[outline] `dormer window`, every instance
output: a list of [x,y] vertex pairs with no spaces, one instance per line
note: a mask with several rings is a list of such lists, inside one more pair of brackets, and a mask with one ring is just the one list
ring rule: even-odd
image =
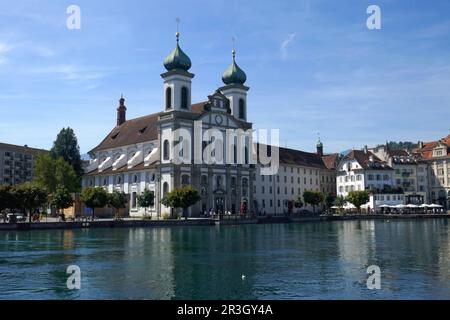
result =
[[147,126],[139,130],[139,134],[143,134],[147,129]]

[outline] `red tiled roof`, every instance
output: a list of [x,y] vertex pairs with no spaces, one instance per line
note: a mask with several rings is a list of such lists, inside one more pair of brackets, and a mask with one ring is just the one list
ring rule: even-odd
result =
[[[158,128],[157,124],[159,116],[163,113],[156,113],[145,116],[128,120],[121,125],[114,128],[101,143],[88,153],[134,144],[158,139]],[[209,102],[202,102],[192,105],[192,111],[197,114],[200,114],[204,112],[204,107]]]
[[433,149],[439,145],[440,143],[446,145],[447,145],[448,149],[447,150],[447,156],[450,156],[450,133],[448,136],[437,141],[433,141],[424,143],[422,149],[416,149],[415,151],[421,154],[423,158],[428,159],[432,158],[432,153]]
[[336,170],[338,163],[339,158],[339,154],[335,153],[337,154],[332,154],[323,156],[322,159],[327,169],[332,170]]
[[160,113],[158,113],[149,115],[129,120],[121,125],[114,128],[100,144],[89,152],[89,153],[97,151],[119,147],[158,139],[157,123]]

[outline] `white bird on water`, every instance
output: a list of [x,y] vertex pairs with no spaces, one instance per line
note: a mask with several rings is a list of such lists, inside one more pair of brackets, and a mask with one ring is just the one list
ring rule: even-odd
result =
[[244,274],[241,276],[242,280],[245,280],[246,278],[246,276]]

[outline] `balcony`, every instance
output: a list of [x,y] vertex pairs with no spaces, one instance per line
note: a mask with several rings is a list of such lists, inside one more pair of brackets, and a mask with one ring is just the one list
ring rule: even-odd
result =
[[402,172],[401,176],[405,178],[409,178],[412,174],[413,173],[407,172]]

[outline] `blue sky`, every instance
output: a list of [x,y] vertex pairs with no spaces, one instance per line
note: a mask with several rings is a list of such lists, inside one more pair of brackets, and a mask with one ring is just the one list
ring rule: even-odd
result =
[[[280,128],[281,144],[309,151],[314,151],[319,131],[327,152],[374,145],[388,140],[434,140],[450,133],[450,1],[378,1],[347,0],[247,1],[190,0],[178,1],[101,1],[97,0],[49,1],[0,0],[0,141],[49,149],[61,127],[71,126],[77,134],[83,154],[99,143],[115,124],[116,109],[121,92],[125,95],[129,118],[161,111],[163,105],[162,82],[163,60],[175,46],[176,16],[181,18],[181,46],[193,62],[192,72],[196,74],[193,84],[193,102],[202,101],[221,84],[221,75],[231,62],[232,36],[236,37],[237,61],[248,77],[247,85],[251,87],[248,100],[249,118],[256,128]],[[380,5],[382,17],[382,30],[368,30],[366,26],[367,8],[371,4]],[[67,8],[71,3],[81,7],[82,30],[66,29]]]

